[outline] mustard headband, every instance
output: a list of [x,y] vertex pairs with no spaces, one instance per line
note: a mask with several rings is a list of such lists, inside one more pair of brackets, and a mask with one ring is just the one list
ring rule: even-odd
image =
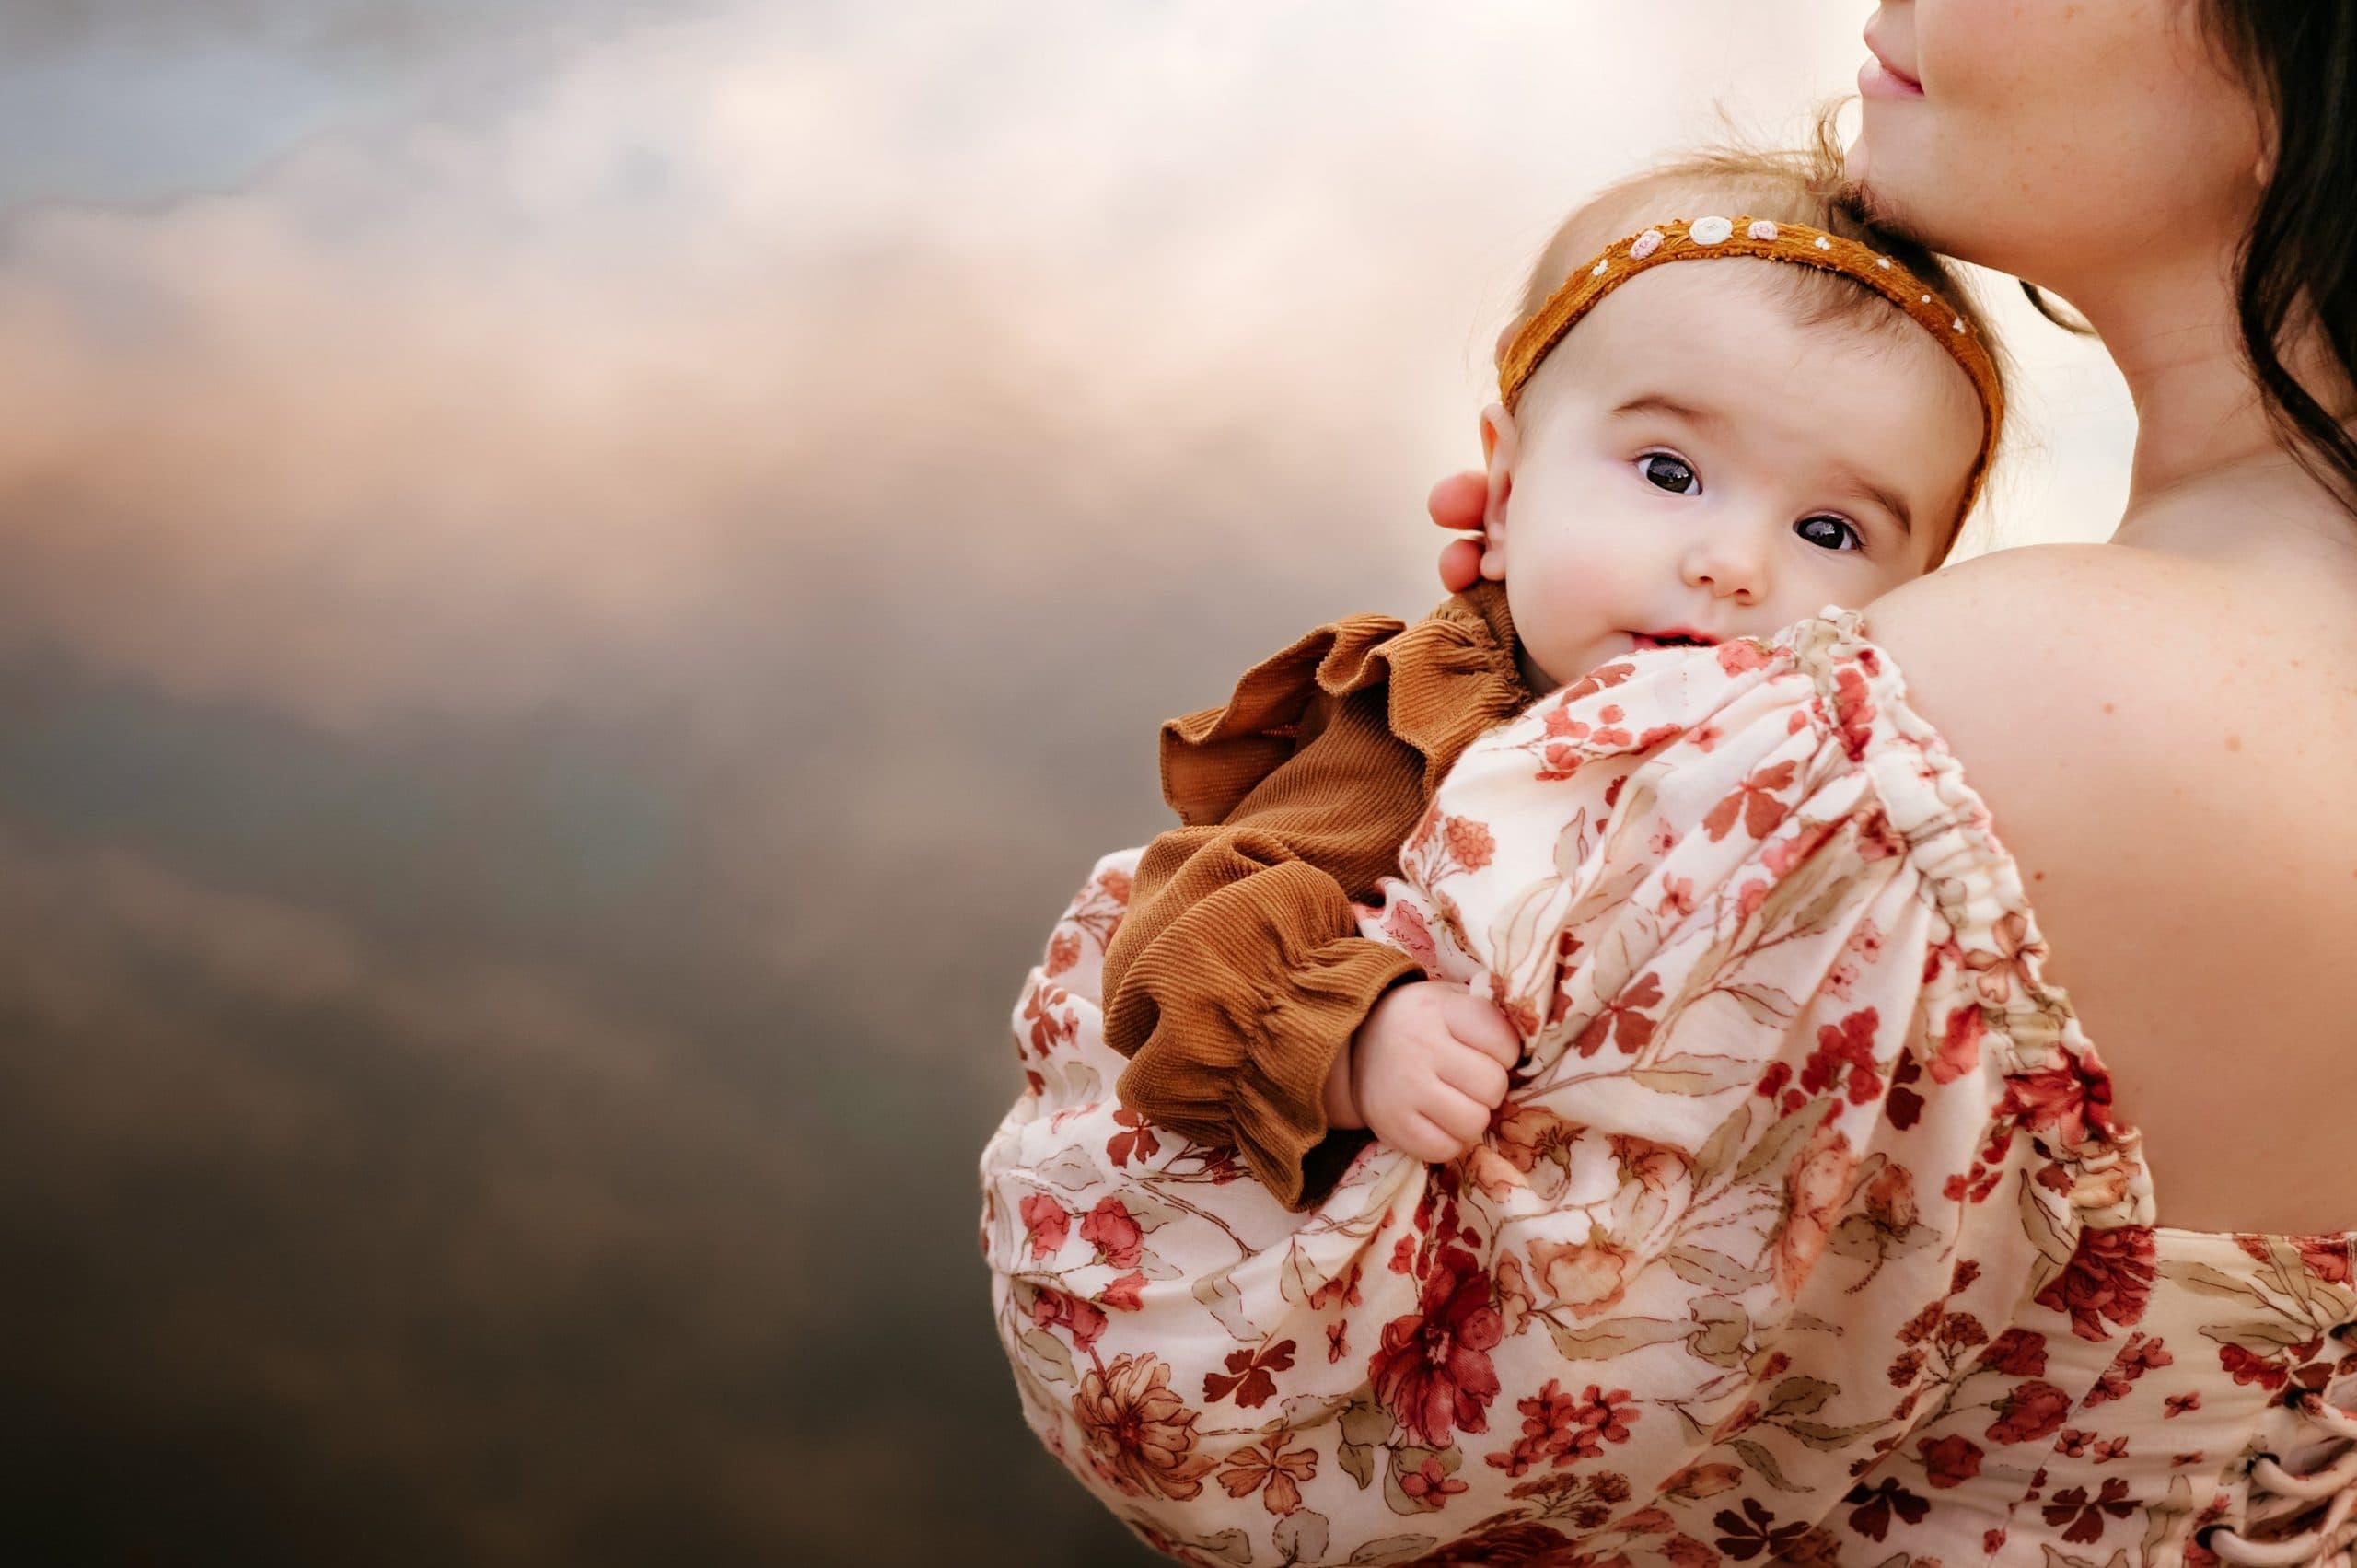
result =
[[1983,438],[1968,482],[1960,517],[1969,514],[1991,459],[2002,424],[2003,396],[1994,359],[1971,325],[1896,260],[1848,238],[1802,225],[1744,217],[1704,216],[1691,221],[1673,220],[1612,244],[1589,267],[1573,272],[1521,329],[1500,359],[1500,399],[1510,412],[1536,368],[1573,324],[1617,287],[1642,272],[1670,262],[1747,256],[1813,267],[1852,277],[1901,308],[1937,341],[1970,377],[1984,411]]

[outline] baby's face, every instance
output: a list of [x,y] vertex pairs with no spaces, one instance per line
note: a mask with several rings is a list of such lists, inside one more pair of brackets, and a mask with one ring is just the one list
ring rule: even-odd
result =
[[1799,325],[1794,308],[1769,293],[1765,273],[1786,263],[1733,259],[1659,267],[1620,286],[1570,331],[1527,385],[1515,417],[1494,409],[1485,575],[1503,578],[1532,686],[1548,691],[1676,629],[1709,641],[1772,633],[1832,604],[1854,609],[1929,569],[1952,534],[1981,435],[1982,414],[1968,377],[1926,332],[1901,319],[1904,332],[1865,332],[1854,324]]

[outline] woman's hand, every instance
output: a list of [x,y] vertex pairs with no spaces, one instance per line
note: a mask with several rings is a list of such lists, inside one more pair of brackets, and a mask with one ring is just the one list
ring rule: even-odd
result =
[[1437,566],[1444,587],[1451,593],[1463,591],[1480,580],[1479,565],[1483,547],[1477,532],[1481,527],[1487,501],[1487,475],[1478,470],[1460,472],[1441,481],[1430,491],[1427,505],[1433,522],[1439,528],[1476,536],[1454,540],[1442,550]]

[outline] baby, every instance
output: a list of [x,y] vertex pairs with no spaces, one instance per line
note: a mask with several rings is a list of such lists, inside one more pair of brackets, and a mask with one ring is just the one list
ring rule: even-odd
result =
[[1500,400],[1480,414],[1489,484],[1479,582],[1414,626],[1364,615],[1321,627],[1244,675],[1228,704],[1166,723],[1161,740],[1164,793],[1184,823],[1149,846],[1103,964],[1105,1039],[1129,1061],[1116,1090],[1129,1110],[1200,1142],[1231,1147],[1288,1209],[1314,1207],[1369,1133],[1428,1163],[1454,1159],[1482,1136],[1537,1020],[1511,1018],[1459,983],[1428,978],[1434,935],[1397,925],[1370,905],[1447,770],[1473,738],[1556,688],[1631,652],[1767,635],[1829,607],[1858,608],[1944,561],[1984,480],[2002,424],[2002,374],[1985,328],[1953,273],[1931,253],[1863,225],[1840,200],[1838,151],[1708,153],[1622,180],[1572,215],[1548,245],[1498,348]]

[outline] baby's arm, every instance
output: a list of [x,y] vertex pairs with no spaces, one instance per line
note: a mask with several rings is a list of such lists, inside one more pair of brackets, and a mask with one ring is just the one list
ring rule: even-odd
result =
[[1368,1127],[1387,1143],[1428,1160],[1452,1157],[1480,1135],[1520,1044],[1496,1010],[1454,983],[1431,981],[1408,954],[1361,935],[1353,900],[1373,898],[1426,805],[1424,757],[1388,730],[1386,689],[1380,686],[1316,702],[1299,727],[1308,738],[1254,784],[1220,822],[1192,823],[1157,837],[1139,864],[1129,912],[1109,943],[1104,967],[1106,1040],[1132,1061],[1117,1088],[1123,1105],[1193,1139],[1237,1147],[1256,1177],[1291,1208],[1309,1207],[1325,1195]]
[[1372,898],[1425,805],[1423,757],[1387,729],[1385,688],[1376,685],[1338,700],[1320,692],[1300,717],[1301,739],[1216,821],[1192,822],[1156,838],[1139,863],[1128,912],[1108,945],[1103,981],[1107,1043],[1132,1060],[1117,1088],[1122,1104],[1193,1139],[1237,1147],[1254,1175],[1292,1208],[1314,1205],[1364,1140],[1354,1132],[1333,1133],[1325,1114],[1325,1086],[1353,1035],[1390,988],[1425,978],[1414,958],[1361,935],[1352,900]]

